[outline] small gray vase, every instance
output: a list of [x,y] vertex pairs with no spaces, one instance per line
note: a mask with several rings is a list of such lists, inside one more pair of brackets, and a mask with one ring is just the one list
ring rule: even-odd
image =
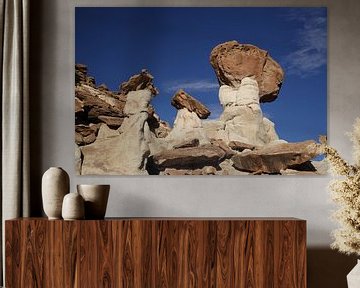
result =
[[79,220],[84,219],[85,214],[84,209],[84,201],[81,195],[77,193],[70,193],[66,195],[65,195],[63,200],[62,211],[62,216],[64,220]]

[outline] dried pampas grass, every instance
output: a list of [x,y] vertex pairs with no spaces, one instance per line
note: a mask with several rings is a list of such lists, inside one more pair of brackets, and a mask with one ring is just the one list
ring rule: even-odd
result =
[[324,143],[321,145],[322,151],[325,155],[326,159],[329,163],[335,179],[330,183],[329,188],[331,192],[331,197],[334,202],[338,204],[338,210],[333,214],[333,218],[342,225],[339,229],[335,230],[332,234],[334,241],[331,247],[347,254],[356,254],[360,256],[360,118],[357,118],[354,124],[352,133],[350,133],[350,138],[353,144],[354,165],[351,165],[344,160],[334,148]]

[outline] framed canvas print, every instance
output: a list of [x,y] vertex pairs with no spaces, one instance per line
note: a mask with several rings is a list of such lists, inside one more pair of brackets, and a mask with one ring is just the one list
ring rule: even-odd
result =
[[327,9],[320,7],[305,8],[225,7],[210,8],[125,7],[77,7],[75,13],[75,117],[76,169],[79,175],[311,175],[323,174],[326,170],[318,145],[319,137],[327,136]]

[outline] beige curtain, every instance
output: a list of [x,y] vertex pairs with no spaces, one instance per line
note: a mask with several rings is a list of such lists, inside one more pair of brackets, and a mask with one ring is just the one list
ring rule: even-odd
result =
[[28,94],[28,47],[29,37],[28,33],[29,29],[29,0],[0,0],[0,60],[1,122],[1,133],[2,137],[1,148],[1,174],[2,228],[2,267],[1,271],[4,271],[5,256],[4,251],[4,220],[13,218],[29,216],[29,123]]

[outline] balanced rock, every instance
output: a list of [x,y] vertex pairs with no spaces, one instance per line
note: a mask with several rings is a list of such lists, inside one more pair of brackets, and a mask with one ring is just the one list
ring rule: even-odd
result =
[[272,144],[250,151],[243,152],[235,155],[231,159],[235,168],[241,171],[245,171],[259,174],[261,173],[278,174],[283,170],[290,168],[293,168],[310,160],[319,155],[318,145],[314,141],[310,140],[308,141],[293,143],[286,143]]
[[163,151],[159,153],[152,156],[152,164],[157,170],[162,171],[167,168],[184,169],[200,169],[206,166],[210,166],[217,167],[222,160],[224,159],[226,154],[223,149],[222,149],[217,146],[209,144],[205,144],[197,147],[193,147],[174,149]]
[[212,51],[210,57],[210,63],[214,69],[220,85],[226,85],[237,88],[245,77],[254,77],[258,83],[260,91],[260,102],[270,102],[276,99],[280,90],[284,76],[284,73],[280,65],[274,60],[270,56],[267,51],[261,49],[255,46],[247,44],[241,44],[236,41],[230,41],[217,45]]
[[201,120],[195,112],[190,112],[188,109],[185,108],[178,110],[177,115],[174,122],[173,128],[165,139],[169,143],[169,148],[182,143],[185,141],[189,141],[195,138],[199,140],[200,144],[208,144],[209,140],[204,129],[203,129]]
[[198,116],[201,119],[205,119],[210,115],[210,111],[204,105],[184,91],[185,90],[180,89],[173,97],[171,103],[174,107],[180,110],[181,109],[185,108],[190,112],[195,112]]
[[145,69],[143,69],[140,74],[136,74],[136,75],[130,77],[128,81],[122,83],[119,88],[119,94],[127,95],[130,91],[136,91],[141,90],[148,89],[151,91],[152,95],[157,95],[158,91],[156,87],[154,86],[153,81],[154,77]]

